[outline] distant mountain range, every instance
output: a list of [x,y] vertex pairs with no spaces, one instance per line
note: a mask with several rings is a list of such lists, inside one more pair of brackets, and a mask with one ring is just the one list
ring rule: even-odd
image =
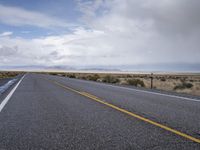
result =
[[0,70],[12,70],[31,71],[88,71],[86,72],[90,71],[109,72],[120,72],[126,71],[143,72],[167,72],[200,72],[200,64],[143,64],[139,65],[129,65],[103,66],[70,66],[64,65],[48,66],[32,65],[34,66],[28,65],[30,66],[0,66]]
[[93,68],[87,67],[78,67],[62,66],[0,66],[0,70],[13,70],[28,71],[122,71],[119,69],[104,68],[92,67]]

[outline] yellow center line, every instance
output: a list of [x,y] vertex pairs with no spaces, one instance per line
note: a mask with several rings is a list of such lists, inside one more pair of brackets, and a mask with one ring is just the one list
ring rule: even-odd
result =
[[95,96],[86,92],[81,92],[72,88],[61,84],[55,81],[53,83],[67,90],[68,90],[72,91],[81,95],[97,102],[105,105],[116,110],[133,117],[148,123],[156,126],[171,132],[175,134],[190,140],[192,141],[200,144],[200,139],[193,137],[187,134],[183,133],[182,132],[161,124],[151,120],[143,117],[141,116],[126,110],[114,105],[106,102]]

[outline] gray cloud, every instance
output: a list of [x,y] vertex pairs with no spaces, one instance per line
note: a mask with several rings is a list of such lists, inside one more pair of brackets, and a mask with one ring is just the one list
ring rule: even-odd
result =
[[[198,39],[200,39],[200,21],[199,17],[200,11],[200,1],[176,0],[178,1],[169,0],[165,0],[161,1],[157,0],[126,0],[122,2],[121,0],[114,0],[109,2],[109,10],[107,14],[103,16],[97,17],[93,17],[89,24],[92,29],[103,30],[108,37],[104,36],[103,44],[111,48],[113,52],[121,54],[122,57],[118,58],[122,63],[133,64],[142,63],[140,64],[153,63],[180,63],[184,62],[191,63],[200,62],[199,58],[200,56],[200,47],[198,43]],[[104,5],[108,6],[107,1],[103,1]],[[85,12],[84,15],[88,15]]]
[[91,65],[96,66],[100,65],[109,66],[113,65],[120,66],[147,66],[151,64],[155,66],[159,66],[159,64],[185,64],[200,64],[200,47],[199,43],[200,35],[200,21],[199,17],[200,11],[200,1],[178,0],[124,0],[122,3],[122,0],[95,0],[86,1],[78,0],[78,8],[82,14],[80,21],[85,24],[82,26],[73,28],[70,33],[65,34],[45,36],[33,39],[15,38],[13,36],[0,38],[0,42],[9,47],[15,47],[12,45],[17,45],[20,51],[17,56],[17,61],[15,60],[10,63],[32,64],[64,65],[72,64],[78,66]]
[[152,8],[152,15],[155,20],[155,23],[157,27],[161,30],[165,32],[169,32],[172,34],[189,34],[193,32],[200,31],[200,15],[199,17],[200,11],[200,1],[196,0],[191,1],[185,0],[177,0],[172,3],[168,4],[166,4],[166,6],[156,7],[158,8]]
[[11,47],[4,46],[0,47],[0,55],[1,53],[0,57],[5,57],[16,56],[16,55],[18,52],[18,47],[17,46]]
[[59,52],[55,50],[56,51],[53,51],[47,54],[44,54],[40,56],[35,56],[35,58],[34,56],[35,60],[39,60],[41,62],[48,63],[46,62],[51,63],[52,63],[52,62],[61,60],[65,58],[65,55],[59,54]]
[[[125,0],[125,2],[121,2],[121,5],[118,6],[113,8],[113,13],[118,13],[124,17],[135,20],[139,20],[145,24],[140,24],[141,27],[144,27],[146,22],[150,21],[155,28],[162,32],[169,33],[173,35],[176,34],[180,34],[191,33],[194,31],[199,31],[200,29],[200,1],[196,0],[191,1],[187,0],[175,0],[177,1],[169,0],[160,1],[158,0]],[[120,1],[117,2],[120,3]]]

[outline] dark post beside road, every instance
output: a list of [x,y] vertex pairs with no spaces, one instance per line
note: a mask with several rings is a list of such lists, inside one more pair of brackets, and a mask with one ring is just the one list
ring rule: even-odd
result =
[[150,77],[151,79],[151,90],[153,87],[153,73],[152,72]]

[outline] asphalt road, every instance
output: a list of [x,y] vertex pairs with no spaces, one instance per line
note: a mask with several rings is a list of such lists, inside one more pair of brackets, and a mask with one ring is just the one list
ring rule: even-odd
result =
[[[193,99],[153,93],[132,88],[128,88],[87,81],[66,78],[55,76],[35,74],[26,74],[21,82],[0,113],[0,150],[35,149],[79,149],[83,150],[104,149],[112,150],[145,149],[154,150],[162,149],[200,150],[200,99]],[[0,106],[4,101],[6,96],[9,95],[10,90],[0,97]],[[172,131],[178,131],[177,133]]]

